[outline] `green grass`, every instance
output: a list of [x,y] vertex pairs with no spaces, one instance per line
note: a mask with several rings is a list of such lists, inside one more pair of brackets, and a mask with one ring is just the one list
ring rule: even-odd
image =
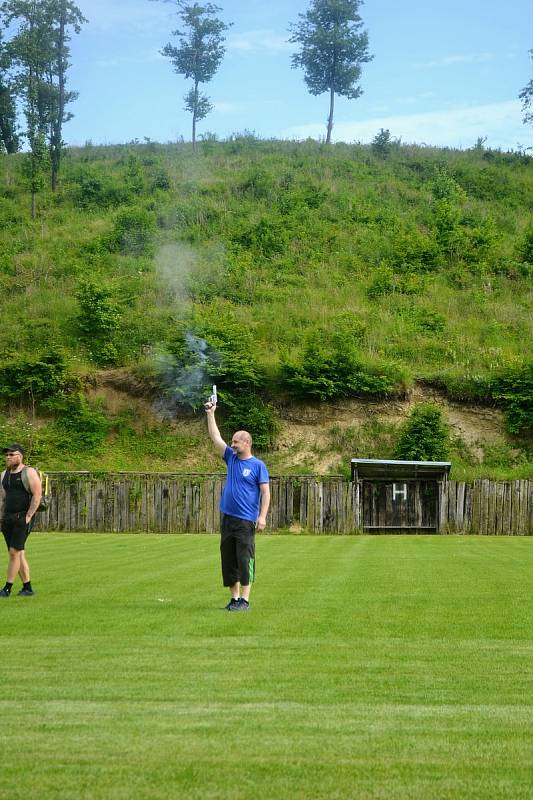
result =
[[[341,401],[348,385],[346,369],[387,375],[388,392],[410,390],[417,382],[446,389],[452,399],[510,407],[509,392],[493,394],[494,380],[531,363],[527,343],[533,336],[533,294],[530,217],[533,204],[533,157],[476,148],[463,151],[398,144],[384,159],[368,145],[260,140],[249,134],[200,143],[194,155],[189,143],[92,146],[66,149],[58,192],[39,192],[37,220],[30,219],[31,202],[23,172],[23,154],[0,155],[0,312],[12,322],[0,332],[0,426],[10,438],[31,442],[32,456],[51,470],[60,452],[62,467],[92,468],[91,454],[75,438],[62,436],[58,410],[52,414],[44,398],[21,384],[17,391],[7,373],[13,364],[59,351],[66,361],[68,392],[80,383],[90,393],[99,380],[101,367],[116,367],[132,375],[128,390],[150,402],[161,388],[159,354],[179,352],[185,327],[206,340],[221,358],[206,371],[205,387],[216,381],[222,395],[253,393],[272,403],[274,413],[281,421],[292,391],[283,374],[286,360],[301,367],[311,335],[331,349],[339,334],[353,345],[349,359],[335,359],[334,390]],[[152,414],[133,423],[114,410],[114,400],[104,390],[102,449],[95,457],[99,469],[142,471],[173,433]],[[488,458],[463,457],[456,473],[464,478],[531,475],[531,424],[523,419],[518,429],[509,425],[497,466]],[[87,280],[105,292],[106,302],[92,315],[79,303]],[[171,456],[180,472],[191,468],[190,448],[182,441]],[[389,438],[374,443],[372,457],[387,458]],[[19,364],[16,371],[28,380],[33,368]],[[311,384],[292,390],[309,400]],[[358,397],[365,387],[351,383],[350,393]],[[127,222],[137,221],[133,240]],[[203,454],[194,468],[207,467]],[[243,366],[254,368],[245,377]]]
[[258,578],[249,615],[223,613],[226,594],[220,585],[217,536],[33,534],[28,550],[37,595],[30,599],[13,597],[1,604],[3,670],[0,746],[1,793],[7,797],[46,800],[155,800],[171,798],[332,799],[530,798],[533,677],[531,636],[533,539],[440,537],[350,537],[258,536]]

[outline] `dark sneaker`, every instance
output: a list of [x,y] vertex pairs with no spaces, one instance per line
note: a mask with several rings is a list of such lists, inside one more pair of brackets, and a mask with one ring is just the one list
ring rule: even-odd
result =
[[21,589],[17,594],[17,596],[32,596],[34,595],[34,591],[30,589]]
[[240,598],[232,598],[228,604],[224,607],[224,610],[230,611],[234,611],[238,610],[238,607],[240,602]]
[[1,590],[0,591],[0,597],[6,597],[6,598],[10,596],[10,592],[8,592],[4,589],[3,589]]
[[250,609],[250,605],[248,601],[244,600],[244,598],[239,598],[238,605],[238,607],[234,610],[239,611],[247,611]]

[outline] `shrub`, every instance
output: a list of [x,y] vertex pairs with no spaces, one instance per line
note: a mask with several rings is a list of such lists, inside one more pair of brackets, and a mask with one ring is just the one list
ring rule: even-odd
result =
[[236,236],[234,240],[243,247],[254,252],[256,254],[268,258],[284,252],[288,242],[288,233],[286,223],[282,217],[270,216],[261,218],[259,221]]
[[526,230],[524,238],[519,247],[519,254],[523,260],[523,261],[533,265],[533,223]]
[[94,168],[84,165],[75,176],[76,183],[73,192],[75,202],[82,208],[105,208],[117,206],[127,201],[129,192],[122,182],[115,182],[113,178],[102,174]]
[[493,399],[504,406],[508,430],[514,434],[533,435],[533,361],[516,367],[509,368],[495,379],[492,388]]
[[275,184],[273,176],[262,167],[255,166],[249,173],[239,187],[242,192],[256,199],[267,199],[272,195]]
[[448,426],[442,421],[442,411],[438,406],[431,404],[424,404],[416,407],[402,428],[398,442],[395,449],[395,457],[404,460],[415,460],[442,461],[448,457],[450,445]]
[[390,134],[390,130],[381,128],[379,132],[375,136],[371,143],[372,151],[378,156],[385,159],[390,153],[391,150],[394,145],[398,146],[399,142],[397,140],[393,140]]
[[411,310],[411,313],[408,315],[412,321],[415,328],[416,329],[424,333],[440,333],[444,331],[446,326],[446,318],[440,313],[428,308],[416,308]]
[[206,307],[191,320],[186,320],[177,325],[167,344],[170,353],[159,358],[158,369],[166,397],[175,405],[192,409],[198,409],[204,402],[212,384],[216,383],[225,404],[229,406],[244,394],[256,395],[263,378],[257,363],[249,330],[235,319],[230,306],[217,303]]
[[385,295],[393,293],[395,289],[394,271],[393,271],[392,267],[386,264],[381,264],[373,273],[372,280],[367,290],[367,295],[369,299],[374,300]]
[[81,335],[87,346],[91,356],[98,365],[104,366],[116,363],[118,353],[116,345],[113,340],[118,329],[121,315],[121,311],[110,290],[88,283],[81,286],[77,294],[80,309],[77,319]]
[[78,450],[95,450],[103,444],[110,425],[104,416],[100,402],[91,402],[82,394],[64,394],[48,401],[46,405],[48,409],[54,413],[58,444],[62,444],[66,451],[74,452]]
[[139,256],[149,252],[152,241],[156,228],[156,222],[155,215],[143,208],[137,207],[129,207],[119,211],[115,218],[113,230],[108,240],[108,248],[112,251],[116,251],[135,256]]
[[393,268],[400,272],[419,272],[423,273],[435,270],[439,265],[439,251],[436,240],[415,230],[403,232],[395,238],[391,261]]
[[252,436],[254,447],[260,450],[270,448],[274,443],[276,434],[280,428],[272,407],[255,394],[246,392],[233,397],[224,392],[222,399],[222,407],[224,411],[224,425],[228,432],[233,432],[237,430],[247,430]]
[[208,367],[209,374],[230,391],[237,388],[249,390],[258,388],[263,380],[258,364],[251,331],[237,319],[230,305],[215,303],[204,308],[201,314],[196,314],[195,331],[206,339],[209,346]]
[[295,364],[283,357],[281,361],[281,371],[282,381],[286,389],[295,396],[306,397],[323,401],[337,397],[360,396],[386,396],[394,392],[395,386],[394,376],[387,370],[373,370],[363,365],[353,342],[342,334],[334,334],[329,341],[324,335],[314,331],[308,338],[300,362]]
[[10,359],[0,363],[0,396],[7,398],[21,399],[26,400],[41,399],[53,396],[62,389],[67,380],[67,368],[63,357],[59,352],[53,351],[36,356],[23,354],[14,356]]

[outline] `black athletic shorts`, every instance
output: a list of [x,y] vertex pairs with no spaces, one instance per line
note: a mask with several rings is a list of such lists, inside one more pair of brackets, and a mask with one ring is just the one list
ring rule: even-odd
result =
[[220,544],[223,585],[229,587],[238,582],[244,586],[253,584],[255,576],[255,523],[228,515],[222,513],[221,530],[221,540]]
[[8,549],[12,548],[18,551],[25,550],[25,543],[31,531],[33,520],[26,524],[26,512],[18,512],[16,513],[8,513],[4,514],[1,524],[1,529]]

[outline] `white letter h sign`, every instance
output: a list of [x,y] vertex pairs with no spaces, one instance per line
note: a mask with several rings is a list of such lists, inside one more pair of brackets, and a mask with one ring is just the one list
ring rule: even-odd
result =
[[393,483],[393,501],[396,501],[398,497],[404,500],[407,500],[407,483],[399,484]]

